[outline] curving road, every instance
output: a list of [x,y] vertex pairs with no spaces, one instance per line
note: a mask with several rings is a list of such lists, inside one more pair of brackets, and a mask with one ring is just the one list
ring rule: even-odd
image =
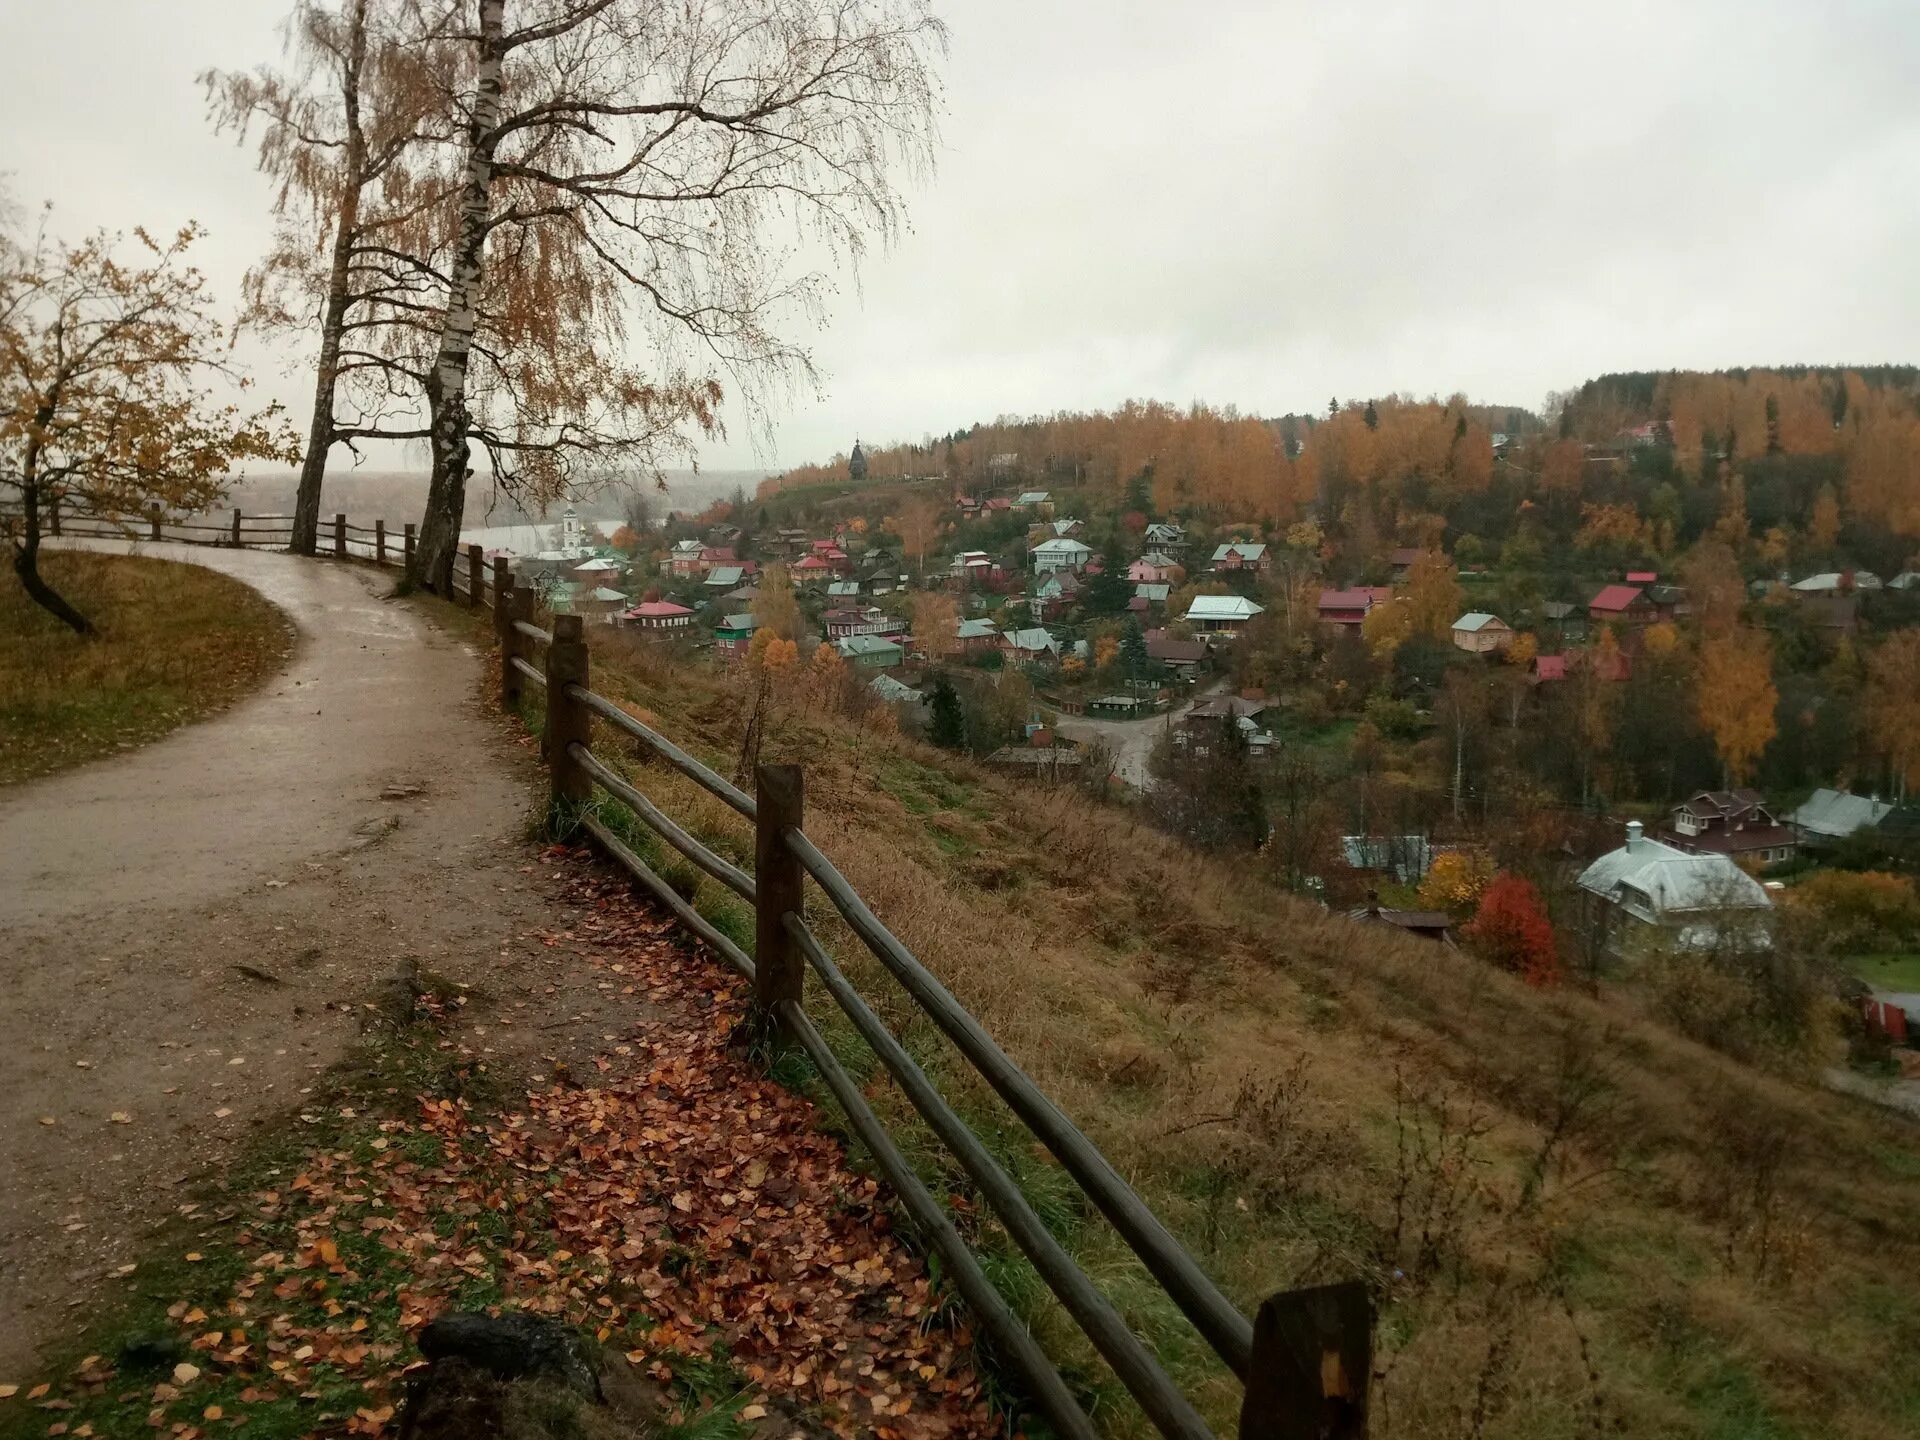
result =
[[460,979],[499,963],[504,938],[526,933],[538,903],[522,879],[531,774],[476,698],[481,667],[473,647],[431,622],[427,608],[390,597],[391,577],[368,568],[259,552],[154,544],[131,548],[228,572],[262,592],[294,621],[300,638],[286,668],[250,698],[142,749],[0,792],[0,1177],[0,1380],[10,1380],[63,1310],[137,1254],[140,1233],[186,1200],[184,1185],[228,1156],[251,1121],[285,1112],[355,1037],[364,1002],[408,957]]

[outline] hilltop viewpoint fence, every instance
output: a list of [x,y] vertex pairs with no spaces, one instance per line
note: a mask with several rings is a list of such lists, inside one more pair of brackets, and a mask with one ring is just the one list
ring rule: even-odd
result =
[[[1018,1372],[1034,1405],[1061,1436],[1090,1440],[1099,1433],[1074,1390],[1015,1313],[828,1044],[808,1012],[807,972],[863,1038],[915,1111],[974,1183],[1010,1237],[1161,1436],[1205,1440],[1214,1433],[1119,1312],[1053,1236],[1020,1189],[839,968],[806,922],[809,880],[902,989],[1057,1162],[1244,1388],[1236,1433],[1245,1440],[1355,1440],[1366,1435],[1373,1329],[1372,1303],[1364,1284],[1349,1282],[1273,1295],[1249,1321],[1099,1151],[875,913],[805,831],[805,775],[798,765],[758,765],[751,795],[590,687],[590,656],[582,617],[556,614],[549,631],[536,624],[532,589],[515,585],[508,561],[472,545],[454,570],[453,600],[491,611],[500,655],[499,701],[512,714],[536,690],[546,705],[542,747],[556,814],[575,817],[588,836],[707,948],[750,982],[755,1029],[803,1050],[998,1353]],[[729,806],[755,827],[752,874],[709,848],[594,753],[594,721],[599,720]],[[707,920],[588,807],[598,789],[612,796],[674,851],[754,908],[752,954]],[[281,548],[291,542],[291,517],[233,514],[225,524],[172,519],[160,513],[109,517],[54,509],[47,534]],[[413,544],[413,526],[359,525],[338,514],[322,527],[322,556],[404,568]]]

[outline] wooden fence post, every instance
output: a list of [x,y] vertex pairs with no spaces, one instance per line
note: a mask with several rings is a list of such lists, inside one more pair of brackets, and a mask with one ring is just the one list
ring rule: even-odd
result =
[[403,534],[403,565],[407,574],[412,575],[415,549],[415,523],[408,522],[404,525]]
[[384,565],[386,561],[386,530],[384,518],[375,518],[375,557],[377,565]]
[[529,645],[513,626],[517,620],[531,623],[534,597],[531,587],[514,587],[506,592],[507,603],[498,612],[501,641],[501,706],[511,714],[518,709],[523,690],[523,679],[512,663],[515,658],[524,658]]
[[468,546],[467,556],[468,564],[468,609],[478,608],[483,602],[482,590],[483,586],[483,558],[481,545],[474,543]]
[[570,754],[571,745],[591,746],[591,713],[583,703],[565,693],[570,684],[585,689],[589,683],[589,654],[581,615],[564,614],[553,616],[552,635],[545,658],[545,719],[542,742],[549,768],[553,804],[575,809],[591,797],[594,780]]
[[1263,1303],[1256,1318],[1249,1374],[1238,1431],[1240,1440],[1365,1440],[1372,1359],[1373,1307],[1364,1283],[1347,1282],[1275,1294]]
[[242,511],[241,507],[234,507],[231,524],[231,542],[234,548],[241,548],[243,543],[242,536]]
[[492,566],[492,602],[495,613],[496,632],[499,628],[501,615],[505,612],[506,606],[505,597],[513,585],[513,578],[508,557],[501,555],[495,555]]
[[771,1017],[780,1000],[801,1001],[805,966],[803,954],[787,933],[782,920],[785,913],[803,914],[805,872],[794,854],[781,838],[784,828],[804,828],[804,773],[798,765],[760,765],[756,767],[755,877],[756,895],[755,936],[755,1006],[763,1026],[770,1028]]
[[334,533],[333,542],[335,558],[342,559],[347,558],[347,516],[342,513],[337,513],[334,518]]
[[160,503],[154,502],[149,506],[150,538],[156,542],[162,539],[162,513]]

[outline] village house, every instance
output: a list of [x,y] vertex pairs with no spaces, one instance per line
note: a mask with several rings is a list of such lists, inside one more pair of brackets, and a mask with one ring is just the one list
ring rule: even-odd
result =
[[999,647],[1002,654],[1008,661],[1018,663],[1057,664],[1061,657],[1059,642],[1045,629],[1037,626],[1003,631],[1000,636]]
[[1078,572],[1085,569],[1093,553],[1090,547],[1078,540],[1057,538],[1033,547],[1029,554],[1035,573],[1047,573],[1059,570]]
[[970,520],[976,517],[980,511],[980,502],[970,496],[960,496],[955,498],[955,506],[962,520]]
[[1624,578],[1627,584],[1642,587],[1648,587],[1657,583],[1659,579],[1658,572],[1653,571],[1639,570],[1640,571],[1627,571]]
[[1632,948],[1636,940],[1663,935],[1681,949],[1700,951],[1729,950],[1742,952],[1769,948],[1772,902],[1765,889],[1723,853],[1688,853],[1645,836],[1638,820],[1626,824],[1626,844],[1592,861],[1575,882],[1586,897],[1585,927],[1596,950],[1618,954]]
[[1083,534],[1086,528],[1083,522],[1074,518],[1064,518],[1046,522],[1042,528],[1053,538],[1077,538]]
[[868,607],[864,609],[848,608],[828,610],[822,618],[827,638],[833,640],[856,635],[891,635],[903,629],[901,622],[875,607]]
[[1429,838],[1421,834],[1347,835],[1341,837],[1342,859],[1349,869],[1359,874],[1388,876],[1399,885],[1418,884],[1429,873],[1436,851]]
[[1669,622],[1689,617],[1692,613],[1683,587],[1671,584],[1653,584],[1646,592],[1648,601],[1652,604],[1657,619],[1662,622]]
[[1166,522],[1147,525],[1143,535],[1144,550],[1149,553],[1158,552],[1176,561],[1183,553],[1187,544],[1186,530],[1178,524]]
[[1164,609],[1170,597],[1171,585],[1144,583],[1136,585],[1134,595],[1128,604],[1129,612],[1140,615],[1157,614]]
[[630,603],[630,596],[614,588],[602,585],[574,587],[568,596],[563,609],[557,609],[557,613],[575,613],[587,620],[611,625],[617,622],[619,615]]
[[737,547],[742,538],[743,532],[739,526],[731,523],[723,522],[710,528],[706,533],[706,539],[709,545],[717,547]]
[[825,593],[829,603],[857,600],[861,594],[861,584],[856,580],[836,580],[828,583]]
[[750,613],[726,615],[717,625],[714,634],[715,654],[728,663],[737,663],[747,657],[758,623]]
[[1320,592],[1318,603],[1318,617],[1322,622],[1340,626],[1360,626],[1372,608],[1385,603],[1393,597],[1391,587],[1362,587],[1343,589],[1325,589]]
[[1394,581],[1403,581],[1411,569],[1424,556],[1432,552],[1420,547],[1400,547],[1393,550],[1389,557]]
[[1656,618],[1655,608],[1641,588],[1623,584],[1609,584],[1596,593],[1588,602],[1588,615],[1591,620],[1638,625],[1650,623]]
[[1190,674],[1208,657],[1206,641],[1196,638],[1184,638],[1171,635],[1164,627],[1145,631],[1146,650],[1150,661],[1164,665],[1177,674]]
[[665,600],[644,601],[620,614],[620,624],[653,635],[668,635],[687,632],[693,622],[694,612],[686,607]]
[[882,673],[875,675],[867,687],[881,700],[889,703],[914,707],[924,704],[926,698],[921,691],[912,688],[891,676]]
[[858,633],[843,636],[833,641],[836,650],[842,659],[864,669],[880,670],[897,667],[903,664],[905,659],[903,647],[894,640],[870,633]]
[[1361,923],[1385,925],[1417,938],[1435,941],[1451,947],[1455,944],[1450,932],[1451,918],[1445,911],[1399,909],[1380,907],[1377,891],[1368,890],[1366,905],[1347,911],[1348,919]]
[[1789,590],[1796,597],[1847,595],[1862,591],[1880,590],[1884,588],[1882,580],[1870,571],[1848,570],[1839,572],[1825,572],[1809,576],[1791,585]]
[[1582,607],[1563,601],[1548,601],[1542,605],[1542,614],[1547,630],[1561,646],[1583,642],[1587,633],[1587,615]]
[[1802,845],[1815,847],[1835,844],[1862,829],[1876,827],[1893,811],[1894,806],[1875,797],[1865,797],[1827,788],[1819,788],[1787,818],[1787,822]]
[[1031,510],[1050,516],[1052,509],[1052,501],[1050,492],[1043,490],[1023,491],[1012,500],[1010,509],[1017,512]]
[[607,583],[621,574],[627,567],[623,562],[607,557],[595,557],[573,566],[569,574],[575,581],[598,585]]
[[1914,591],[1920,591],[1920,570],[1908,570],[1900,573],[1886,583],[1886,588],[1903,592]]
[[1529,663],[1529,682],[1537,686],[1562,681],[1568,678],[1568,657],[1564,655],[1544,656],[1537,655]]
[[718,594],[730,592],[745,583],[754,574],[750,562],[717,566],[708,570],[702,582],[703,588]]
[[1456,648],[1469,653],[1481,654],[1498,651],[1512,642],[1514,633],[1511,627],[1497,617],[1485,612],[1469,612],[1456,619],[1451,626],[1452,643]]
[[986,551],[966,551],[954,556],[950,569],[950,576],[968,583],[985,582],[1001,578],[1000,567]]
[[1686,853],[1726,855],[1733,860],[1765,865],[1791,859],[1798,840],[1793,831],[1777,821],[1759,792],[1748,788],[1724,791],[1702,791],[1672,809],[1672,827],[1659,836],[1660,841]]
[[817,587],[823,586],[834,576],[834,568],[827,560],[816,554],[808,554],[794,562],[789,568],[789,574],[793,584]]
[[992,620],[981,618],[961,619],[956,622],[956,639],[959,655],[970,658],[983,654],[995,649],[999,640],[999,631]]
[[703,558],[706,548],[700,541],[688,539],[677,542],[668,553],[667,561],[669,573],[677,578],[689,578],[703,572]]
[[1251,619],[1264,612],[1264,607],[1244,597],[1232,595],[1223,596],[1203,595],[1194,598],[1183,618],[1199,633],[1237,635]]
[[1151,552],[1135,560],[1129,565],[1128,578],[1136,583],[1171,583],[1175,562],[1163,554],[1156,552]]
[[1268,566],[1267,547],[1264,543],[1244,542],[1233,542],[1217,546],[1213,553],[1211,569],[1216,572],[1226,573],[1242,571],[1263,572]]

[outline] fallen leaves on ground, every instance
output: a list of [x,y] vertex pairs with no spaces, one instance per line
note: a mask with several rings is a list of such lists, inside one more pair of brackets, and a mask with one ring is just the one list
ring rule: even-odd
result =
[[90,1355],[52,1406],[70,1408],[73,1395],[138,1400],[154,1433],[190,1437],[243,1424],[251,1405],[301,1403],[313,1409],[314,1434],[388,1435],[419,1329],[445,1310],[507,1305],[579,1324],[694,1405],[731,1401],[744,1421],[798,1408],[837,1434],[899,1440],[999,1433],[974,1369],[963,1315],[934,1290],[920,1261],[893,1235],[879,1184],[850,1169],[838,1144],[819,1131],[811,1104],[773,1084],[726,1044],[744,1014],[744,981],[666,938],[666,927],[621,884],[577,859],[560,866],[583,920],[548,940],[612,977],[600,987],[631,998],[637,1024],[592,1064],[593,1085],[575,1084],[563,1065],[505,1115],[481,1115],[460,1098],[420,1096],[411,1118],[355,1119],[337,1145],[315,1151],[198,1243],[234,1277],[201,1300],[175,1302],[166,1313],[190,1359],[134,1392],[109,1361]]

